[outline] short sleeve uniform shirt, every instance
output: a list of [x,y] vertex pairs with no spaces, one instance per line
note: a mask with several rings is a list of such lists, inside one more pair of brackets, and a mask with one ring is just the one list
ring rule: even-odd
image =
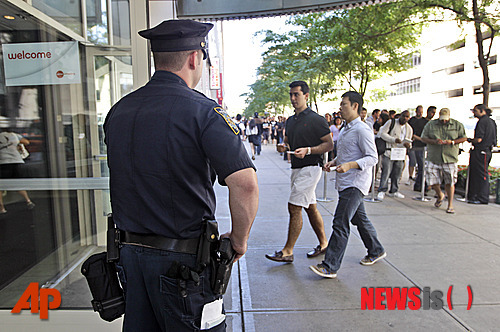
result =
[[112,108],[108,115],[104,126],[108,151],[108,163],[110,170],[111,199],[114,219],[119,228],[126,231],[144,234],[155,234],[178,239],[196,238],[200,235],[202,220],[215,218],[215,196],[213,185],[216,177],[223,186],[225,177],[239,170],[254,167],[241,141],[238,128],[220,106],[200,93],[190,89],[180,77],[167,71],[157,71],[152,78],[145,86],[123,98]]

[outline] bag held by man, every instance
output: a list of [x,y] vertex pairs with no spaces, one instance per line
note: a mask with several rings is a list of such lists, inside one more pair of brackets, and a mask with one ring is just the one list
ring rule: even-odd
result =
[[[386,141],[379,137],[376,137],[375,140],[376,147],[378,155],[381,155],[385,153],[386,149]],[[395,123],[395,119],[391,119],[391,123],[388,134],[390,135],[391,132],[394,127]]]

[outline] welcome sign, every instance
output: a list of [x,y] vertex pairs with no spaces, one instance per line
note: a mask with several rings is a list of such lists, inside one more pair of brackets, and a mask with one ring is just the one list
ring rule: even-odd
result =
[[2,44],[6,86],[12,86],[46,85],[59,84],[70,84],[81,83],[78,42],[58,42]]

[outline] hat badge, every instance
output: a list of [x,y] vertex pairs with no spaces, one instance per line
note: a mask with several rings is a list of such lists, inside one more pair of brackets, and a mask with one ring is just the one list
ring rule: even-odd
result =
[[203,49],[206,45],[206,44],[203,40],[200,44],[200,45]]

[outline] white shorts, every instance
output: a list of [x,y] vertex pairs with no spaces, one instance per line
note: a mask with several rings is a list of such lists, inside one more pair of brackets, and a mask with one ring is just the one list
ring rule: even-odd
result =
[[290,204],[303,207],[308,208],[310,204],[316,204],[316,197],[315,193],[316,187],[321,177],[322,172],[321,167],[317,166],[308,166],[296,169],[292,169],[291,178],[291,191],[289,201]]

